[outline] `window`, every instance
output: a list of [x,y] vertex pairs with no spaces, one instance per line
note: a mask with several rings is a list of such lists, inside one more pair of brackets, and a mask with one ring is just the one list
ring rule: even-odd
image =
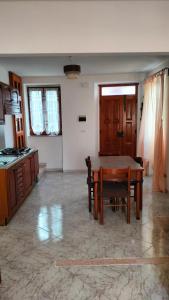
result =
[[61,135],[61,106],[60,91],[60,87],[28,87],[28,96],[29,110],[30,132],[31,135],[38,135],[36,136],[47,135],[52,136]]
[[104,86],[102,87],[102,91],[101,95],[104,96],[121,95],[135,95],[136,93],[136,86],[134,85],[127,85],[121,86],[123,85],[119,86],[121,85],[117,86],[119,85],[115,86]]

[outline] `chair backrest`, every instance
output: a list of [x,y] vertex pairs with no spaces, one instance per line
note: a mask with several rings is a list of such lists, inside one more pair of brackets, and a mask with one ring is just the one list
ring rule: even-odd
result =
[[89,156],[85,158],[85,162],[87,167],[89,166],[90,163],[91,165],[91,161],[90,156]]
[[129,192],[130,190],[130,185],[131,175],[131,171],[130,167],[121,169],[112,168],[106,169],[101,167],[100,170],[99,175],[100,173],[100,178],[101,190],[103,186],[103,182],[107,181],[112,182],[123,183],[127,184],[128,190]]
[[87,166],[88,174],[87,178],[87,182],[90,186],[91,180],[91,160],[89,155],[85,160],[86,166]]
[[135,157],[134,160],[138,163],[139,163],[142,168],[143,166],[143,161],[142,157]]

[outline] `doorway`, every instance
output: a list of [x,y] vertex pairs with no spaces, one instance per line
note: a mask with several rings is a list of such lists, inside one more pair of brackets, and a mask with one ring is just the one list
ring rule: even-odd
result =
[[137,103],[138,87],[138,83],[132,83],[134,84],[103,85],[99,85],[100,109],[100,150],[99,154],[107,156],[114,155],[128,155],[132,157],[136,157],[136,144],[137,122]]

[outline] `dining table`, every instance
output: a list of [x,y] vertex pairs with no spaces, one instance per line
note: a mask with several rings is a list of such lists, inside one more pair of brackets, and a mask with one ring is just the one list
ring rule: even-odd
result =
[[99,208],[98,201],[98,191],[99,177],[99,173],[100,167],[111,169],[109,168],[116,169],[114,168],[121,169],[130,167],[131,173],[131,183],[134,179],[136,186],[136,219],[140,220],[140,213],[142,209],[142,192],[143,178],[143,174],[144,168],[140,166],[140,164],[135,161],[132,157],[128,156],[98,156],[100,157],[91,158],[91,165],[93,177],[94,185],[94,208],[93,212],[95,220],[96,219],[98,219]]

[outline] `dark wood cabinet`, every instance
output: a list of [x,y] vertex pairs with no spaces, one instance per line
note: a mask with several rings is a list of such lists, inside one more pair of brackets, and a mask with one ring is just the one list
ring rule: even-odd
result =
[[7,114],[12,115],[16,115],[21,113],[20,100],[20,96],[18,90],[16,89],[11,88],[10,86],[4,83],[0,82],[0,124],[4,124],[5,120],[5,119],[4,115]]
[[11,89],[10,87],[6,87],[6,89],[4,89],[4,96],[5,102],[4,100],[5,106],[5,113],[8,114],[12,115],[19,114],[21,113],[20,100],[20,98],[19,93],[17,89]]
[[17,196],[16,192],[15,177],[15,169],[11,168],[8,173],[8,202],[9,214],[13,214],[15,212],[17,204]]
[[38,174],[39,170],[38,155],[38,151],[33,151],[11,166],[5,169],[0,168],[0,225],[6,225],[17,210],[26,198],[32,189],[37,179]]
[[4,124],[5,122],[4,108],[3,93],[1,85],[0,88],[0,125]]
[[30,156],[29,158],[28,156],[28,159],[26,159],[23,167],[24,171],[24,179],[25,193],[28,194],[31,188],[32,184],[34,181],[32,179],[31,163],[32,160],[33,162],[34,156]]
[[39,158],[37,150],[34,154],[34,164],[35,168],[34,172],[35,176],[35,180],[37,181],[37,177],[39,173]]

